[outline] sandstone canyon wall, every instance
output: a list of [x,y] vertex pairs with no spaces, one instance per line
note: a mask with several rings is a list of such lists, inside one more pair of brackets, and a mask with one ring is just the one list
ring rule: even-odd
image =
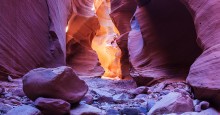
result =
[[199,46],[202,48],[203,52],[191,66],[189,74],[187,78],[187,82],[193,87],[194,91],[196,97],[200,99],[207,99],[212,102],[219,106],[220,102],[220,92],[219,94],[220,88],[220,55],[219,49],[220,37],[220,32],[219,34],[220,28],[220,3],[218,0],[214,0],[210,1],[206,0],[195,1],[191,0],[182,0],[182,1],[187,7],[191,13],[193,17],[196,30],[197,34],[197,38]]
[[97,16],[99,21],[100,27],[95,36],[92,44],[92,48],[97,52],[100,62],[105,71],[105,72],[102,76],[102,78],[120,79],[122,78],[121,67],[120,59],[121,57],[121,51],[116,42],[116,39],[119,34],[118,30],[117,29],[113,23],[110,17],[110,12],[111,10],[110,5],[111,7],[110,1],[104,0],[95,0],[94,5],[94,10]]
[[68,23],[67,40],[67,64],[73,68],[76,71],[77,75],[84,76],[101,76],[104,72],[103,68],[101,67],[96,53],[91,47],[93,38],[95,37],[96,33],[100,27],[97,16],[96,16],[94,11],[92,10],[93,8],[94,1],[92,0],[74,0],[73,3],[73,12],[70,19]]
[[[219,53],[218,49],[219,33],[218,31],[219,27],[219,10],[220,6],[218,0],[209,1],[207,0],[196,1],[190,0],[183,0],[179,1],[175,0],[171,0],[168,2],[157,0],[136,0],[138,6],[130,24],[131,30],[128,29],[129,32],[127,45],[129,54],[129,59],[131,66],[130,74],[136,81],[140,85],[150,85],[165,79],[171,79],[181,77],[185,79],[187,75],[187,81],[193,88],[196,98],[209,100],[216,104],[220,104],[219,93],[220,86],[219,75]],[[121,14],[126,10],[124,9],[114,17],[122,17],[130,21],[130,17]],[[125,6],[125,2],[118,2],[116,8],[112,8],[112,12],[116,9]],[[123,25],[117,26],[117,21],[114,21],[119,30],[125,26]],[[111,0],[112,4],[114,4],[115,0]],[[126,9],[131,9],[134,7],[130,7]],[[115,20],[113,16],[113,20]]]
[[[102,75],[103,71],[98,61],[97,55],[91,48],[91,42],[99,26],[97,18],[92,12],[88,12],[91,10],[89,4],[93,4],[92,0],[88,1],[66,0],[61,1],[59,0],[26,1],[24,0],[18,1],[14,0],[10,1],[3,0],[0,6],[0,51],[1,55],[0,60],[1,76],[7,76],[20,77],[30,70],[39,67],[54,67],[61,66],[66,64],[66,53],[67,55],[67,64],[72,66],[75,71],[77,71],[77,74],[85,75],[98,76]],[[66,38],[66,32],[65,30],[69,22],[74,25],[70,25],[67,34],[67,41]],[[71,47],[74,47],[74,51],[70,52]],[[91,25],[97,25],[92,27],[90,30]],[[66,50],[66,44],[68,44],[67,47],[67,53]],[[70,44],[74,42],[74,46]],[[73,26],[76,27],[73,30]],[[71,39],[76,38],[73,40]]]
[[111,0],[111,11],[110,15],[112,20],[119,31],[120,35],[117,39],[117,43],[120,48],[122,52],[121,61],[120,59],[121,65],[122,74],[123,78],[128,78],[130,75],[130,65],[128,55],[129,55],[128,52],[127,44],[128,40],[128,34],[131,29],[130,25],[130,21],[135,11],[137,6],[135,1],[133,0],[130,1],[126,0]]
[[[186,79],[188,83],[192,86],[196,97],[200,99],[206,99],[218,104],[220,101],[220,95],[219,91],[220,87],[219,56],[220,58],[219,47],[220,4],[218,0],[171,0],[167,1],[155,0],[64,0],[43,0],[39,1],[15,0],[2,0],[0,6],[0,72],[1,76],[7,76],[20,77],[30,70],[39,67],[55,67],[67,64],[72,67],[78,76],[102,76],[105,70],[113,73],[106,76],[123,78],[127,76],[132,76],[138,85],[151,85],[164,79],[179,78]],[[101,61],[98,59],[97,52]],[[92,44],[95,45],[92,50]],[[116,71],[115,68],[121,68]],[[106,49],[111,50],[105,52]]]
[[[16,0],[9,1],[3,0],[0,5],[0,54],[0,73],[4,76],[10,75],[15,77],[19,77],[34,68],[43,66],[46,67],[53,67],[63,65],[65,64],[65,26],[67,22],[68,15],[70,14],[71,8],[71,0],[66,0],[62,2],[58,0],[29,1],[23,0],[18,1]],[[59,13],[63,11],[65,13]]]

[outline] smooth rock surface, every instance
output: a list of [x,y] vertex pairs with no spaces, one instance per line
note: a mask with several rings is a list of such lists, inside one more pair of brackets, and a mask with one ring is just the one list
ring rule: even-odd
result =
[[71,68],[66,66],[60,66],[62,67],[54,68],[47,68],[49,69],[44,68],[40,68],[32,70],[26,74],[23,78],[23,89],[25,93],[30,99],[34,100],[38,98],[39,97],[44,97],[51,98],[62,99],[70,103],[75,103],[80,101],[86,93],[88,89],[88,87],[85,83],[85,82],[79,79]]
[[[203,52],[196,60],[192,65],[190,69],[189,74],[187,78],[187,82],[192,86],[195,94],[195,97],[201,100],[208,100],[213,103],[217,106],[219,106],[220,100],[220,83],[219,85],[220,79],[220,57],[220,39],[219,41],[220,33],[219,34],[220,27],[220,19],[219,21],[220,15],[219,16],[220,12],[219,13],[220,8],[220,4],[218,0],[209,1],[203,0],[198,1],[188,0],[180,0],[184,3],[191,13],[193,18],[194,18],[194,23],[197,33],[197,38],[198,44],[203,50]],[[210,10],[205,10],[208,9]]]
[[71,104],[65,101],[60,99],[46,98],[45,98],[40,97],[36,99],[34,103],[35,105],[36,106],[41,110],[43,114],[50,115],[62,115],[68,113],[69,113],[71,105],[69,105]]

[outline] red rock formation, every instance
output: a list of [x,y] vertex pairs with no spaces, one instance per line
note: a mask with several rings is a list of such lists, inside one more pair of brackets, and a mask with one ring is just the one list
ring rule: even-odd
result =
[[197,40],[199,45],[203,50],[203,52],[191,66],[189,74],[187,78],[187,82],[193,87],[194,91],[196,97],[200,99],[207,99],[219,105],[220,101],[220,63],[220,46],[219,48],[220,40],[219,38],[220,36],[220,3],[218,0],[201,0],[197,1],[189,0],[182,0],[182,1],[187,7],[191,13],[193,17],[198,39]]
[[120,35],[117,39],[117,43],[119,47],[122,51],[121,62],[121,66],[122,74],[123,78],[131,76],[129,74],[129,72],[130,66],[128,58],[128,50],[127,45],[128,37],[128,33],[131,29],[130,25],[130,21],[136,9],[136,2],[133,0],[111,0],[111,12],[110,17],[111,15],[112,20],[116,26],[119,31]]
[[94,7],[95,12],[98,18],[100,25],[100,27],[93,41],[92,46],[92,47],[97,53],[102,66],[104,68],[105,72],[102,76],[102,78],[118,79],[122,78],[121,67],[120,58],[121,60],[121,51],[117,44],[115,39],[116,39],[119,34],[119,33],[112,21],[109,14],[111,10],[110,5],[110,1],[104,0],[95,0]]
[[100,26],[98,20],[98,19],[95,15],[94,11],[92,10],[93,6],[93,0],[82,0],[78,1],[77,0],[73,1],[73,9],[74,9],[71,17],[68,23],[67,40],[67,64],[73,68],[79,76],[101,76],[104,72],[98,60],[97,54],[93,51],[91,47],[92,41],[96,33]]
[[5,76],[10,75],[18,78],[30,70],[37,67],[53,67],[63,65],[65,64],[65,26],[67,22],[68,17],[71,10],[71,1],[69,0],[62,1],[58,0],[29,1],[23,0],[19,1],[15,0],[9,1],[5,0],[1,1],[0,8],[0,41],[0,74]]
[[[187,73],[190,66],[198,55],[200,54],[200,50],[196,43],[196,34],[192,19],[190,14],[183,4],[177,1],[173,0],[168,2],[156,0],[152,0],[148,5],[140,5],[136,11],[135,16],[140,26],[141,36],[139,32],[138,34],[138,29],[134,29],[129,35],[130,42],[129,46],[132,68],[132,74],[134,78],[138,83],[143,85],[149,84],[160,81],[160,79],[182,76],[186,76]],[[141,82],[145,80],[147,82]]]

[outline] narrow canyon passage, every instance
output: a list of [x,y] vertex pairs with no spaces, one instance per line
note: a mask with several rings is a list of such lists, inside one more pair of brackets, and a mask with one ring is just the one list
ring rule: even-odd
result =
[[92,43],[92,47],[96,52],[99,58],[101,65],[104,69],[105,73],[103,74],[102,78],[117,79],[122,79],[121,66],[120,60],[121,58],[121,51],[116,42],[116,40],[119,35],[120,34],[115,26],[112,21],[109,14],[110,14],[111,10],[111,5],[110,1],[103,1],[100,5],[99,1],[95,1],[94,4],[94,11],[96,14],[98,18],[100,24],[100,28],[97,32],[95,37],[94,38]]
[[0,6],[0,115],[220,115],[220,52],[220,40],[219,36],[220,22],[220,2],[217,0],[146,0],[37,0],[33,1],[21,0],[2,0]]

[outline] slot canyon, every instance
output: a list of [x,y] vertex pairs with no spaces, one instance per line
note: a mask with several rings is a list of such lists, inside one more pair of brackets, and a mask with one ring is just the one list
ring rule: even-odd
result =
[[106,0],[1,0],[0,7],[0,115],[220,115],[220,110],[220,0],[214,0]]

